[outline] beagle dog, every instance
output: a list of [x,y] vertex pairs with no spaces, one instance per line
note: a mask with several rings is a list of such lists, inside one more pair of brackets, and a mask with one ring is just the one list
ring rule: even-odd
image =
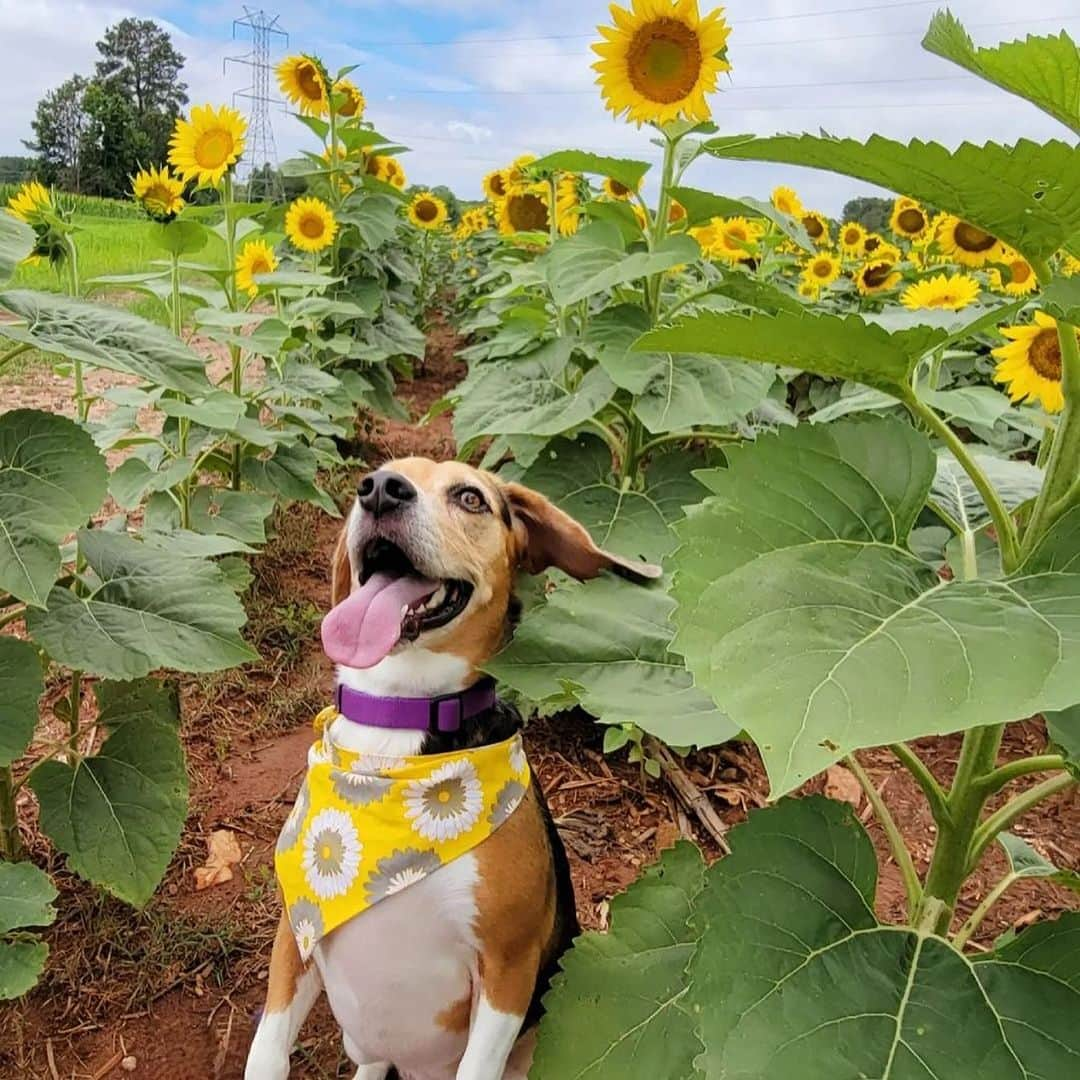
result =
[[[525,1080],[531,1063],[539,1003],[560,957],[578,931],[569,867],[538,784],[534,783],[505,823],[471,850],[342,924],[314,945],[311,961],[304,963],[289,920],[283,915],[273,947],[266,1004],[248,1056],[245,1080],[284,1080],[300,1026],[322,990],[326,993],[358,1080],[383,1080],[395,1070],[401,1080]],[[328,653],[337,662],[338,702],[344,693],[441,702],[478,692],[484,664],[508,642],[519,609],[512,590],[516,573],[557,568],[583,581],[608,570],[637,583],[659,576],[659,568],[600,550],[582,526],[535,491],[459,462],[409,458],[391,462],[364,478],[335,549],[332,592],[335,609],[355,608],[350,625],[322,630]],[[338,745],[358,753],[396,758],[481,747],[512,737],[521,725],[517,712],[491,695],[488,709],[464,718],[456,730],[371,726],[337,713],[326,728]]]

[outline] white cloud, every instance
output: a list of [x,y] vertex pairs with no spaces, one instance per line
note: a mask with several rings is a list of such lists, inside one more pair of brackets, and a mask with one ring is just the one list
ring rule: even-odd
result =
[[462,121],[454,120],[446,123],[446,130],[451,134],[462,134],[472,143],[477,144],[488,141],[493,137],[494,133],[491,128]]

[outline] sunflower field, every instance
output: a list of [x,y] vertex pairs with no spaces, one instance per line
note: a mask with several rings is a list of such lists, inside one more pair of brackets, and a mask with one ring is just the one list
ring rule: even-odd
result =
[[[947,10],[932,17],[922,47],[1055,118],[1070,135],[1009,145],[722,133],[711,99],[737,55],[723,8],[701,13],[697,0],[635,0],[600,27],[594,67],[605,106],[657,146],[661,165],[573,148],[518,158],[486,176],[477,199],[452,207],[434,190],[409,189],[401,145],[376,132],[348,68],[333,75],[312,55],[290,56],[278,75],[313,148],[285,167],[308,191],[283,209],[242,201],[234,185],[246,124],[230,107],[198,106],[176,126],[169,160],[134,177],[133,196],[153,221],[160,257],[153,271],[83,282],[72,214],[40,184],[23,186],[0,217],[0,281],[27,258],[50,261],[68,295],[0,288],[0,366],[34,348],[70,366],[74,419],[22,408],[0,415],[0,624],[14,628],[0,639],[0,895],[23,898],[0,912],[0,998],[25,993],[47,962],[39,929],[55,916],[50,879],[22,856],[14,796],[25,785],[38,803],[41,828],[74,872],[134,905],[145,903],[166,870],[186,815],[187,788],[176,701],[161,671],[204,672],[258,660],[242,635],[244,591],[276,505],[302,500],[338,514],[326,487],[361,414],[403,415],[394,378],[422,368],[432,316],[452,322],[469,372],[427,415],[450,414],[459,455],[544,492],[607,548],[664,565],[655,588],[552,576],[528,597],[515,638],[489,667],[506,691],[541,715],[577,707],[604,724],[606,752],[627,749],[645,777],[663,775],[672,751],[750,739],[762,757],[774,800],[730,832],[730,852],[709,865],[695,845],[680,841],[611,904],[609,931],[580,936],[547,997],[532,1076],[789,1079],[1071,1077],[1080,1061],[1080,912],[1067,912],[975,949],[972,939],[993,906],[1016,881],[1037,876],[1080,893],[1080,875],[1052,864],[1010,829],[1025,814],[1076,786],[1080,773],[1080,50],[1065,32],[979,48]],[[695,163],[752,161],[832,171],[894,192],[889,226],[878,233],[804,205],[794,184],[755,199],[695,187]],[[880,865],[865,824],[848,803],[794,792],[839,762],[859,780],[903,882],[905,919],[884,924],[874,912]],[[924,874],[855,751],[886,747],[916,787],[935,826]],[[152,295],[169,318],[166,329],[88,297],[111,285]],[[999,763],[1006,724],[1042,715],[1047,736],[1035,754]],[[1010,869],[962,918],[957,903],[984,855],[996,845]],[[36,708],[45,678],[66,680],[65,733],[42,740]],[[943,784],[911,742],[961,734],[955,775]],[[133,378],[100,399],[86,392],[84,373],[101,367]],[[214,372],[188,343],[194,331],[222,347]],[[188,205],[194,187],[216,191],[213,205]],[[224,259],[200,258],[213,237]]]

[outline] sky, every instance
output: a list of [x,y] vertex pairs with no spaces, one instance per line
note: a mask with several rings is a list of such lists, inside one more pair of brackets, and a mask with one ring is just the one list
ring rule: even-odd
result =
[[[576,148],[658,162],[649,131],[615,119],[603,107],[590,66],[596,24],[608,21],[607,5],[593,0],[339,0],[326,2],[291,2],[266,8],[290,37],[275,39],[274,61],[292,51],[320,54],[330,69],[357,64],[352,77],[368,98],[367,116],[381,133],[411,149],[403,158],[410,183],[447,184],[462,198],[479,198],[481,176],[521,154]],[[1071,138],[1069,131],[1033,107],[920,50],[921,36],[941,0],[728,0],[730,75],[710,102],[721,133],[817,132],[863,138],[874,132],[902,140],[918,137],[945,143]],[[250,52],[250,38],[233,25],[244,5],[210,0],[147,0],[0,0],[0,154],[23,154],[36,101],[74,72],[91,73],[98,40],[107,26],[127,15],[155,19],[168,30],[187,61],[184,74],[192,104],[229,102],[251,82],[251,68],[224,60]],[[833,174],[764,164],[708,160],[696,162],[684,183],[727,194],[763,196],[779,182],[795,186],[806,204],[837,216],[845,200],[875,189]],[[949,5],[979,44],[1065,29],[1080,39],[1080,0],[953,0]],[[311,134],[277,103],[270,108],[279,160],[314,147]]]

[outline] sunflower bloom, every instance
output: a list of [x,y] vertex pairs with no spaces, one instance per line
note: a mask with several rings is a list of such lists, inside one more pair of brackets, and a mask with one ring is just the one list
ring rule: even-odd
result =
[[329,106],[325,80],[318,64],[310,57],[303,55],[294,55],[286,58],[277,66],[277,73],[280,89],[289,101],[296,105],[302,115],[321,116],[328,112]]
[[753,260],[757,254],[757,244],[765,230],[760,223],[741,217],[723,219],[715,219],[710,223],[714,230],[711,243],[707,253],[712,258],[733,264]]
[[918,202],[908,197],[900,197],[895,201],[890,220],[890,229],[896,235],[913,242],[919,240],[929,232],[930,222],[928,216]]
[[849,256],[859,256],[864,254],[863,246],[867,236],[867,231],[861,223],[851,221],[842,224],[839,234],[839,240],[842,252]]
[[394,156],[386,155],[370,154],[367,159],[365,169],[367,174],[393,186],[400,190],[404,189],[407,183],[406,174],[400,163]]
[[52,208],[52,203],[49,190],[37,181],[30,181],[22,185],[14,195],[9,198],[7,206],[8,212],[17,219],[27,224],[33,224],[41,213]]
[[819,299],[822,287],[812,280],[808,280],[804,278],[800,278],[797,291],[799,296],[807,300],[815,301]]
[[505,171],[504,175],[506,192],[510,194],[529,190],[536,182],[527,172],[528,166],[538,159],[532,154],[524,154],[515,159]]
[[190,120],[178,119],[170,143],[169,162],[185,181],[194,182],[200,186],[216,186],[224,176],[239,160],[244,150],[247,122],[238,111],[228,106],[214,107],[208,104],[191,108]]
[[900,298],[903,305],[910,310],[922,310],[933,309],[959,311],[968,306],[978,298],[980,288],[979,283],[972,275],[960,274],[949,276],[942,274],[915,283],[905,289]]
[[533,232],[549,232],[550,222],[545,188],[545,184],[536,184],[529,190],[511,193],[497,204],[497,223],[500,234],[510,236],[520,233]]
[[636,123],[664,124],[680,119],[706,121],[712,115],[705,95],[716,91],[719,74],[731,70],[726,57],[730,29],[720,7],[701,17],[696,0],[633,0],[630,10],[612,4],[610,11],[615,25],[597,27],[604,40],[591,48],[601,58],[592,65],[607,109]]
[[801,276],[802,280],[814,283],[820,289],[831,284],[839,278],[841,271],[841,260],[834,255],[823,253],[812,258],[806,263]]
[[[580,204],[578,189],[579,178],[572,174],[564,174],[558,180],[556,192],[556,205],[555,209],[557,226],[561,236],[569,236],[576,233],[580,224]],[[544,185],[546,189],[545,194],[545,202],[550,203],[550,185]]]
[[441,229],[448,217],[448,211],[444,201],[429,191],[424,191],[414,197],[408,207],[407,212],[410,222],[416,227],[426,231],[435,231]]
[[936,238],[939,249],[953,261],[972,268],[981,268],[989,262],[1000,261],[1004,246],[998,238],[979,228],[952,215],[946,215],[937,228]]
[[345,94],[345,100],[337,108],[338,115],[348,118],[359,118],[363,116],[366,106],[366,100],[363,94],[350,79],[341,79],[335,84],[334,91],[337,95]]
[[771,192],[771,203],[776,210],[794,218],[801,218],[805,211],[800,199],[797,194],[792,188],[784,186],[778,186]]
[[505,170],[493,170],[484,176],[482,183],[483,193],[488,200],[493,202],[504,197],[508,194]]
[[818,211],[804,211],[800,219],[802,225],[807,234],[817,247],[828,247],[831,243],[830,225],[827,218]]
[[997,269],[991,269],[990,274],[991,285],[994,290],[1013,296],[1026,296],[1035,291],[1038,286],[1038,281],[1034,270],[1025,258],[1013,249],[1006,248],[1002,261],[1007,273],[1007,277]]
[[902,276],[895,268],[895,262],[890,259],[871,259],[860,268],[855,277],[855,283],[860,295],[869,296],[885,292],[894,288],[900,283]]
[[338,224],[330,208],[318,198],[310,197],[301,197],[293,202],[288,209],[285,220],[285,229],[287,237],[294,246],[302,251],[314,253],[320,252],[332,244],[338,228]]
[[1080,258],[1067,253],[1062,253],[1062,259],[1060,267],[1062,273],[1066,276],[1071,277],[1080,274]]
[[1033,323],[1021,326],[1002,327],[1000,332],[1011,342],[992,350],[992,355],[999,360],[993,379],[1005,385],[1012,402],[1038,401],[1047,412],[1056,413],[1063,409],[1064,397],[1062,386],[1062,357],[1056,319],[1041,312],[1035,312]]
[[185,186],[183,181],[173,175],[166,165],[157,169],[142,170],[132,179],[132,191],[134,197],[154,220],[165,222],[173,219],[185,206],[183,195]]
[[605,177],[602,184],[602,188],[604,193],[609,199],[617,201],[629,201],[633,195],[640,191],[641,186],[641,182],[633,189],[628,187],[611,177]]
[[246,292],[252,299],[258,294],[258,283],[254,280],[256,275],[273,273],[277,268],[278,262],[272,248],[264,240],[254,240],[246,243],[236,257],[235,267],[237,288]]

